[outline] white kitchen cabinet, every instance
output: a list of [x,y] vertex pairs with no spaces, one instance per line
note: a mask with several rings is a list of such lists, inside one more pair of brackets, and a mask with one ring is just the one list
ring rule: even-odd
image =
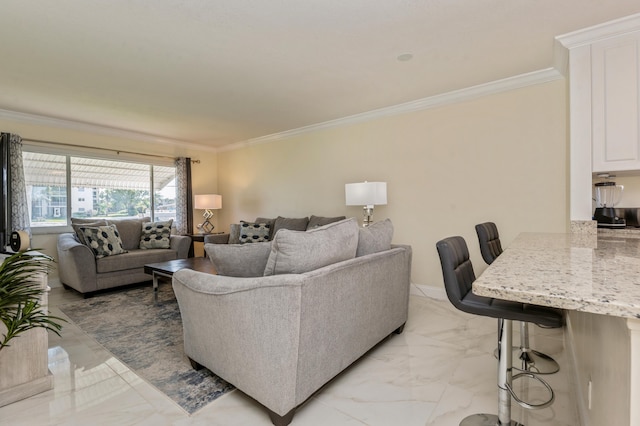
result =
[[591,89],[592,131],[592,172],[601,172],[640,170],[640,30],[595,42],[591,46],[591,75],[592,85]]
[[568,77],[570,106],[570,220],[591,220],[593,213],[592,205],[593,191],[593,173],[608,172],[624,172],[631,175],[640,175],[639,105],[640,101],[639,89],[640,79],[639,70],[640,54],[638,50],[640,35],[640,13],[556,37],[556,50],[555,65]]

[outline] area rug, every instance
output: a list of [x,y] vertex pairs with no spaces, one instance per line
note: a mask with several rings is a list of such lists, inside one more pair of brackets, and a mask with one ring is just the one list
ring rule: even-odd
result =
[[190,414],[203,407],[222,395],[235,388],[206,369],[195,371],[183,351],[183,337],[181,319],[179,308],[170,284],[159,285],[157,300],[150,286],[139,287],[97,295],[92,298],[60,306],[61,310],[79,327],[142,378],[168,396]]

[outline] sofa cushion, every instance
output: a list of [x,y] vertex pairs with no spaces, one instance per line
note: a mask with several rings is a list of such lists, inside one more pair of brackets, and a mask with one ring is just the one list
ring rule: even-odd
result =
[[240,224],[240,234],[239,241],[241,244],[248,243],[253,243],[269,241],[270,237],[270,232],[271,228],[269,223],[251,223],[242,221]]
[[278,216],[275,220],[273,228],[272,239],[273,239],[279,230],[282,229],[292,230],[299,231],[306,231],[309,220],[309,217],[299,218],[286,218]]
[[163,249],[170,248],[171,227],[173,222],[173,218],[167,221],[142,223],[141,234],[141,238],[139,242],[139,249]]
[[205,251],[215,267],[218,274],[221,275],[235,277],[258,277],[263,275],[270,252],[270,242],[261,242],[263,243],[245,244],[229,244],[225,245],[217,244],[205,244]]
[[230,226],[230,230],[229,235],[228,244],[239,244],[240,242],[240,225],[239,223],[237,224],[231,224]]
[[312,215],[310,218],[306,229],[309,230],[335,222],[346,219],[346,216],[330,217],[324,217],[316,216]]
[[92,249],[97,259],[107,256],[115,255],[125,253],[128,251],[123,248],[122,242],[117,229],[116,225],[105,225],[107,226],[89,227],[81,226],[80,228],[83,234],[86,242],[86,245]]
[[292,273],[302,273],[310,271],[338,262],[354,258],[356,253],[358,241],[358,224],[356,218],[350,218],[307,231],[295,231],[283,229],[276,234],[271,244],[271,249],[264,273],[265,276]]
[[80,229],[81,226],[90,227],[104,226],[107,225],[107,221],[105,219],[91,218],[71,218],[71,225],[75,233],[78,240],[83,244],[87,244],[83,233]]
[[359,229],[359,236],[356,256],[358,257],[390,249],[394,231],[392,223],[390,219],[385,219],[385,220],[373,223],[372,225]]
[[176,251],[171,249],[157,249],[151,250],[135,249],[129,251],[125,254],[117,256],[110,256],[98,259],[96,262],[96,271],[99,273],[106,273],[123,271],[142,268],[147,264],[169,261],[177,259]]
[[108,224],[113,224],[117,226],[122,242],[123,248],[126,250],[131,250],[139,248],[142,231],[142,224],[150,221],[150,217],[146,217],[142,218],[126,219],[113,220],[109,219]]

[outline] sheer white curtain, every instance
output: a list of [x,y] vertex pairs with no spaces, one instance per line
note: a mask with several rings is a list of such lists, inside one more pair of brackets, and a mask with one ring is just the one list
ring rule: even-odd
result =
[[22,149],[22,140],[20,136],[16,134],[9,134],[9,158],[10,172],[9,180],[10,186],[9,190],[10,210],[10,223],[11,231],[24,230],[31,236],[30,221],[23,164]]
[[193,231],[193,216],[191,178],[191,158],[179,157],[175,161],[176,169],[176,220],[175,227],[178,234],[191,234]]

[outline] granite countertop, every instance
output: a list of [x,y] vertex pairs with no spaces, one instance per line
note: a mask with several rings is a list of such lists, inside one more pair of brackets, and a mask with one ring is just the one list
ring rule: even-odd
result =
[[564,234],[522,233],[509,246],[484,272],[473,284],[474,293],[485,296],[565,309],[630,318],[640,318],[640,233],[636,230],[598,230],[598,234]]

